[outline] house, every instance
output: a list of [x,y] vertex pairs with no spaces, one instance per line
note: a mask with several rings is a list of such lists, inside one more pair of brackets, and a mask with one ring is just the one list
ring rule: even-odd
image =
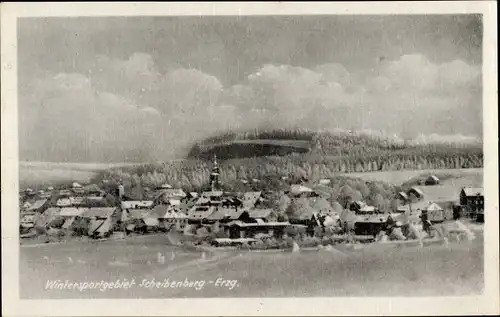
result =
[[91,184],[84,187],[85,195],[89,198],[95,199],[100,198],[102,199],[105,195],[105,192],[99,188],[96,184]]
[[434,202],[430,202],[428,206],[422,209],[422,216],[424,220],[428,220],[432,222],[441,222],[447,219],[445,219],[444,209],[440,206]]
[[60,208],[49,207],[42,214],[37,213],[35,216],[35,226],[42,227],[44,228],[48,226],[47,225],[58,217],[59,217],[60,212]]
[[159,227],[167,230],[173,227],[178,231],[182,231],[187,223],[188,219],[186,214],[175,209],[170,206],[164,205],[156,205],[146,216],[146,218],[152,218],[157,219],[159,223]]
[[47,209],[48,205],[48,200],[46,199],[39,199],[41,200],[36,200],[33,204],[26,209],[27,212],[31,212],[42,213]]
[[213,213],[215,212],[216,208],[215,206],[205,205],[195,205],[188,213],[187,217],[188,219],[188,223],[193,224],[200,224]]
[[403,201],[404,202],[408,201],[409,199],[408,195],[404,192],[399,192],[398,195],[398,199]]
[[113,224],[112,215],[116,212],[117,208],[113,207],[98,207],[94,208],[85,208],[79,216],[83,218],[89,219],[88,235],[95,238],[99,238],[106,237],[111,234],[113,228]]
[[135,209],[149,209],[154,205],[154,201],[148,200],[127,200],[121,202],[121,206],[122,210]]
[[67,189],[61,189],[59,192],[59,196],[64,197],[72,196],[71,195],[71,191]]
[[76,182],[75,181],[72,185],[71,191],[76,194],[81,195],[85,193],[84,187],[78,183]]
[[37,196],[41,199],[47,199],[51,197],[51,193],[49,192],[45,192],[44,190],[40,190],[37,192]]
[[416,199],[420,199],[424,198],[424,194],[422,190],[417,187],[413,187],[408,190],[408,196],[410,196],[410,195],[416,198]]
[[59,216],[63,218],[64,218],[64,222],[62,226],[63,229],[69,229],[77,217],[81,216],[85,210],[85,209],[81,208],[69,207],[64,207],[66,208],[61,208],[59,211]]
[[484,211],[484,193],[483,188],[464,187],[460,192],[459,198],[460,200],[460,205],[464,207],[467,213],[473,215]]
[[306,232],[310,234],[311,235],[313,235],[315,227],[322,226],[322,222],[318,213],[312,210],[308,210],[310,211],[302,213],[301,214],[295,217],[290,217],[290,218],[289,222],[294,225],[300,225],[306,227]]
[[252,208],[256,206],[256,205],[264,200],[262,196],[262,192],[258,191],[256,192],[245,192],[241,198],[244,207],[248,208]]
[[314,191],[314,190],[310,188],[300,184],[292,184],[288,193],[289,195],[296,197],[314,197],[319,196]]
[[329,179],[320,179],[319,182],[320,185],[327,185],[331,183],[331,180]]
[[293,226],[288,222],[267,222],[245,223],[241,221],[234,221],[224,225],[224,231],[228,233],[230,239],[234,239],[249,238],[255,237],[259,233],[273,236],[278,237],[282,237],[284,233],[285,228]]
[[360,201],[353,201],[349,206],[349,210],[353,211],[357,214],[365,214],[374,213],[376,212],[376,208],[374,206],[370,206],[365,203],[366,202]]
[[182,200],[187,197],[187,194],[181,189],[175,189],[172,188],[168,189],[163,189],[159,191],[157,191],[154,199],[155,203],[164,204],[168,204],[173,206],[177,206],[180,205]]
[[218,222],[223,223],[238,220],[245,222],[248,222],[250,218],[248,211],[244,208],[237,208],[225,207],[219,206],[221,207],[216,207],[214,212],[207,217],[205,222],[209,223],[213,223]]
[[396,210],[397,213],[412,213],[410,214],[418,213],[429,205],[427,201],[419,201],[410,204],[406,204],[398,206]]
[[299,195],[303,193],[310,193],[314,191],[312,189],[307,187],[300,184],[292,184],[290,188],[290,194],[295,195]]
[[29,208],[32,204],[28,202],[24,202],[21,206],[21,208],[25,210]]
[[59,198],[56,202],[56,206],[59,207],[64,207],[79,206],[83,203],[84,199],[84,197],[80,196],[71,196],[67,197]]
[[269,222],[272,220],[274,220],[275,216],[274,212],[272,209],[266,208],[268,209],[253,209],[249,211],[249,216],[252,222],[257,222],[258,218],[264,222]]
[[199,198],[203,198],[213,200],[217,200],[221,198],[223,196],[224,192],[222,191],[205,191],[201,193],[201,197]]
[[122,216],[122,222],[126,222],[128,230],[135,230],[143,232],[153,231],[160,228],[160,219],[149,213],[153,210],[141,208],[143,209],[130,209],[123,211]]
[[27,213],[23,213],[21,216],[20,222],[20,226],[26,229],[34,227],[35,223],[36,214],[33,212],[29,212]]
[[437,185],[441,182],[440,181],[438,177],[434,175],[430,175],[425,181],[425,185],[427,186],[432,185]]

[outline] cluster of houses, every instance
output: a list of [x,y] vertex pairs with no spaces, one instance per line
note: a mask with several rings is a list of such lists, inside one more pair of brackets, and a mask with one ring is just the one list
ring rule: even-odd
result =
[[[166,231],[174,229],[185,234],[192,234],[203,228],[211,232],[223,232],[231,239],[251,238],[258,234],[281,235],[286,228],[301,226],[312,232],[316,226],[323,226],[328,216],[321,212],[313,212],[301,218],[282,221],[274,210],[267,207],[265,195],[261,191],[249,192],[226,192],[221,190],[220,171],[215,158],[210,180],[210,190],[201,193],[184,191],[166,184],[148,191],[146,199],[137,200],[126,195],[123,184],[118,186],[116,192],[117,201],[113,205],[106,204],[107,193],[94,184],[83,186],[74,182],[70,188],[56,190],[52,187],[36,192],[28,188],[22,193],[20,226],[21,236],[30,236],[39,228],[53,228],[93,237],[105,237],[116,231],[127,233],[135,232]],[[422,190],[417,187],[413,187],[406,192],[398,193],[402,203],[395,213],[409,217],[404,221],[417,222],[422,213],[428,213],[436,221],[446,217],[444,208],[433,202],[426,202]],[[354,201],[348,208],[355,216],[353,221],[366,222],[372,229],[374,222],[379,223],[387,221],[382,212],[361,201]],[[484,208],[484,198],[482,189],[464,188],[460,194],[460,205],[479,216]],[[286,194],[294,198],[313,198],[319,196],[315,191],[301,184],[294,184]],[[336,220],[346,221],[339,216]]]
[[[286,228],[294,225],[287,221],[279,221],[274,210],[265,207],[265,198],[262,192],[225,192],[221,190],[220,172],[216,159],[209,179],[211,190],[200,193],[184,191],[166,184],[149,191],[146,199],[136,200],[126,194],[123,185],[119,185],[116,190],[117,204],[112,206],[105,205],[106,193],[94,184],[83,186],[74,182],[71,187],[59,190],[50,187],[45,191],[35,191],[28,189],[21,193],[24,198],[21,204],[20,230],[22,235],[29,236],[38,228],[55,228],[95,237],[105,237],[115,231],[129,232],[167,231],[173,229],[187,233],[187,227],[192,233],[201,228],[227,232],[225,233],[232,238],[242,238],[264,232],[277,234]],[[301,185],[293,185],[290,189],[290,194],[296,197],[312,197],[316,195],[311,189]]]

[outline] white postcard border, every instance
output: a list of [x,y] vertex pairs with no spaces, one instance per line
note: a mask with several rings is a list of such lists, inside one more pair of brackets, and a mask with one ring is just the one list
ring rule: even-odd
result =
[[[261,3],[243,2],[221,3],[1,3],[2,80],[1,119],[2,140],[1,147],[2,257],[2,292],[3,316],[34,315],[68,316],[75,315],[233,315],[400,315],[412,314],[416,315],[465,314],[470,315],[499,313],[499,294],[498,177],[498,133],[497,60],[496,1],[458,1],[454,2],[422,2],[326,3],[303,2],[287,3],[277,2]],[[101,299],[83,300],[19,300],[19,242],[17,220],[18,200],[17,79],[16,17],[72,16],[195,15],[222,15],[351,14],[441,14],[445,13],[482,13],[484,24],[483,57],[484,173],[486,204],[493,208],[485,225],[485,292],[483,296],[430,298],[275,298],[209,299],[157,299],[151,300],[125,299],[107,300]]]

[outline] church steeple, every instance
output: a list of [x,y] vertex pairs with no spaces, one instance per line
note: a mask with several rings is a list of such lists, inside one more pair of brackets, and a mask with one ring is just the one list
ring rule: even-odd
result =
[[221,184],[219,177],[220,177],[220,170],[218,164],[216,155],[214,155],[214,158],[212,171],[210,177],[210,183],[212,191],[215,191],[220,190]]

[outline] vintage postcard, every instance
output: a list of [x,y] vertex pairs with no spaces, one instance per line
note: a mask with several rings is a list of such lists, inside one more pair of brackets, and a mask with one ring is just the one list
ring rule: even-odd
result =
[[221,3],[2,3],[2,39],[2,282],[3,316],[179,315],[470,315],[499,313],[497,26],[496,1],[453,2]]

